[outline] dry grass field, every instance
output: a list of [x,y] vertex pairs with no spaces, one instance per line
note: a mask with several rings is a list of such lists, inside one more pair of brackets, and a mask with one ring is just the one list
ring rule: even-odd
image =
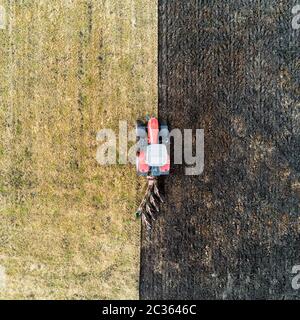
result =
[[0,299],[133,299],[138,297],[140,224],[134,217],[138,181],[133,167],[121,165],[102,167],[95,161],[97,148],[96,135],[99,130],[106,127],[117,128],[119,120],[128,120],[132,127],[138,116],[156,112],[157,92],[157,1],[151,0],[28,0],[8,1],[0,0],[0,4],[6,9],[6,27],[0,30],[0,264],[6,275],[5,286],[0,286]]

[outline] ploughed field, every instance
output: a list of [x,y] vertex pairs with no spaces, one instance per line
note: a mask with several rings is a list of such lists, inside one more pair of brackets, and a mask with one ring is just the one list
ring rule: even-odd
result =
[[170,176],[161,182],[166,201],[150,238],[143,232],[140,288],[141,298],[147,299],[299,299],[299,292],[292,287],[294,266],[300,264],[299,156],[300,152],[299,143],[299,31],[292,28],[292,16],[293,1],[235,1],[160,0],[159,5],[159,116],[167,121],[172,129],[205,129],[205,171],[199,176],[187,176],[183,166],[174,166]]

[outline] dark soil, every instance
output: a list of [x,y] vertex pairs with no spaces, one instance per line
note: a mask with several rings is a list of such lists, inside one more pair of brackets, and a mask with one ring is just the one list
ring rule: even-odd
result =
[[159,116],[167,120],[171,128],[203,128],[205,132],[205,172],[199,176],[185,176],[183,166],[174,166],[170,176],[161,181],[166,200],[149,240],[144,229],[142,239],[140,294],[142,299],[296,299],[300,297],[300,291],[293,290],[291,283],[293,276],[292,267],[300,263],[299,159],[300,149],[299,103],[300,83],[299,69],[300,47],[300,30],[292,30],[292,8],[297,1],[269,0],[263,1],[159,0]]

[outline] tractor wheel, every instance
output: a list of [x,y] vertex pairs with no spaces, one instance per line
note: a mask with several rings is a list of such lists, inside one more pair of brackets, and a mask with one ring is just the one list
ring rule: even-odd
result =
[[160,130],[160,137],[161,143],[166,144],[168,144],[170,139],[169,137],[170,135],[169,129],[166,121],[161,121]]
[[147,137],[146,124],[141,121],[138,120],[136,123],[136,141],[139,142],[139,140],[144,139]]

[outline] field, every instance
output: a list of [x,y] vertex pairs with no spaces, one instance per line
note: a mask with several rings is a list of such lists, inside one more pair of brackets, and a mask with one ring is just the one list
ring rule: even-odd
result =
[[[159,117],[167,120],[170,127],[182,130],[186,128],[205,129],[204,150],[199,149],[197,156],[204,155],[205,162],[203,174],[187,176],[182,165],[172,165],[171,175],[162,182],[165,195],[165,201],[149,242],[143,234],[141,256],[140,299],[225,300],[278,300],[299,299],[299,273],[300,255],[300,143],[300,44],[299,39],[300,29],[292,29],[292,13],[295,2],[284,0],[223,1],[173,0],[160,0],[159,5],[159,102]],[[197,153],[196,142],[193,153]]]
[[97,146],[96,135],[101,128],[117,129],[119,120],[127,120],[132,128],[137,117],[150,113],[157,113],[157,2],[144,0],[86,0],[0,1],[0,5],[6,9],[6,27],[0,30],[0,204],[0,265],[6,276],[5,285],[0,286],[0,299],[133,299],[138,297],[140,224],[134,217],[139,185],[133,166],[117,165],[104,167],[97,164],[96,159]]

